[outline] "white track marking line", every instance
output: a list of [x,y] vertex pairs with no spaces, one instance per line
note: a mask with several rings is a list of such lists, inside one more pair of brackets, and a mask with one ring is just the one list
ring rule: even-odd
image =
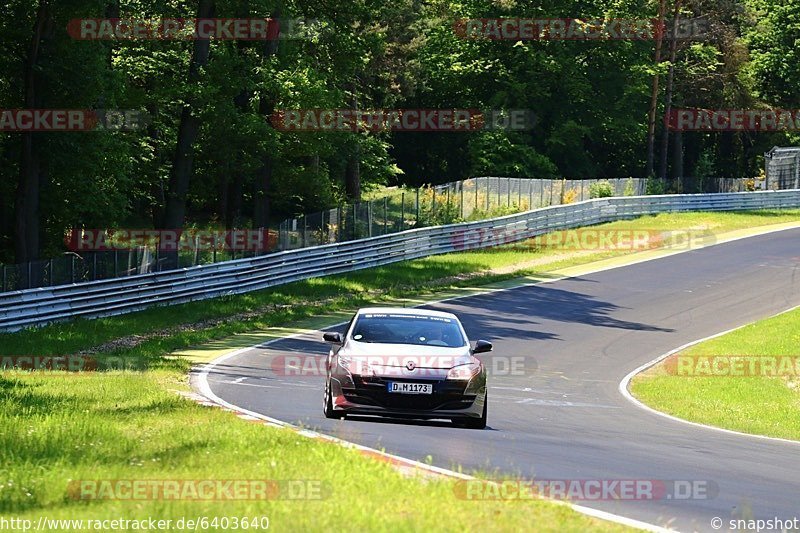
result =
[[[742,432],[691,421],[677,417],[655,409],[645,404],[633,396],[630,392],[630,383],[633,377],[653,366],[670,356],[702,342],[712,339],[751,325],[753,322],[733,328],[687,343],[664,354],[651,361],[640,366],[628,373],[619,384],[618,390],[627,400],[637,407],[667,419],[696,427],[748,438],[799,445],[800,441],[782,438]],[[767,320],[798,309],[800,305],[798,305],[760,320]]]
[[[235,350],[201,367],[196,379],[198,389],[210,400],[231,410],[257,417],[273,426],[299,429],[294,425],[242,408],[221,399],[212,392],[208,382],[209,371],[216,366],[236,356],[256,348],[263,348],[278,341],[306,336],[310,334],[306,331],[271,340],[254,346]],[[375,453],[400,461],[408,462],[421,469],[446,476],[462,479],[475,479],[464,474],[393,455],[320,433],[303,430],[306,435],[326,439],[341,445]],[[674,531],[656,525],[595,509],[556,500],[551,500],[555,503],[567,505],[574,510],[583,514],[648,531],[659,532]],[[581,275],[586,275],[647,262],[743,239],[794,229],[796,226],[782,228],[720,241],[695,248],[680,250],[664,255],[591,270]],[[436,304],[471,297],[508,291],[530,286],[549,283],[566,279],[571,276],[563,276],[558,278],[525,283],[513,287],[487,290],[423,303],[413,307]],[[620,384],[620,392],[636,405],[660,415],[682,422],[721,431],[753,437],[757,436],[702,425],[679,419],[651,409],[639,402],[627,392],[627,385],[631,376],[651,365],[647,364],[630,373]],[[797,444],[797,442],[767,437],[759,437],[765,439],[782,441]],[[346,324],[347,320],[326,327],[330,328]],[[657,363],[660,358],[650,364]]]
[[[203,395],[215,403],[246,416],[250,420],[254,419],[263,420],[271,426],[290,429],[305,437],[326,440],[348,448],[356,449],[378,455],[396,462],[403,463],[416,469],[451,478],[463,480],[474,480],[478,478],[458,472],[405,458],[314,431],[302,428],[240,407],[225,401],[217,396],[212,392],[206,378],[208,372],[204,369],[198,377],[197,385]],[[582,506],[560,500],[542,500],[559,505],[566,505],[575,511],[588,516],[655,533],[670,533],[674,530],[600,510]],[[226,359],[244,351],[238,350],[220,359]]]

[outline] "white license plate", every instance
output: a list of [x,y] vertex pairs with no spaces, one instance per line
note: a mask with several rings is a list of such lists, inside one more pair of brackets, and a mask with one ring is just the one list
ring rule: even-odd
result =
[[414,383],[388,382],[388,392],[392,393],[411,394],[432,394],[433,390],[432,384]]

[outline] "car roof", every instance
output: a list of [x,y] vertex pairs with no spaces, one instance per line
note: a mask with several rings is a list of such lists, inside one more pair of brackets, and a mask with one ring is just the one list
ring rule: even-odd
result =
[[457,319],[456,315],[446,312],[427,309],[415,308],[391,307],[371,307],[359,309],[358,314],[368,314],[373,313],[378,314],[385,313],[398,314],[421,315],[443,317]]

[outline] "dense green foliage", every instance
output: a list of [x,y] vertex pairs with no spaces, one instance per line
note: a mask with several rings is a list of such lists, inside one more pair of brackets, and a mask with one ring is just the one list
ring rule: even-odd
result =
[[[65,227],[181,227],[188,224],[261,227],[289,216],[335,205],[373,185],[439,183],[478,175],[559,178],[644,176],[648,113],[653,75],[660,72],[662,91],[657,116],[663,116],[663,90],[668,61],[655,65],[653,40],[578,41],[504,41],[462,38],[453,27],[462,18],[501,17],[652,18],[658,14],[657,0],[590,0],[586,1],[472,0],[311,2],[263,0],[1,0],[0,5],[0,109],[34,108],[51,109],[121,108],[147,110],[152,120],[146,128],[128,132],[0,133],[0,262],[17,262],[61,253]],[[708,30],[703,36],[678,42],[672,103],[674,107],[741,108],[800,105],[800,68],[797,62],[800,4],[774,0],[687,1],[680,4],[683,18],[703,17]],[[401,109],[405,108],[530,109],[536,117],[534,128],[524,131],[484,130],[473,132],[285,132],[274,129],[267,118],[278,109]],[[157,18],[198,16],[303,18],[321,22],[310,26],[300,38],[271,41],[213,41],[169,40],[92,41],[71,39],[66,26],[72,18]],[[795,141],[783,133],[685,133],[680,136],[682,163],[671,160],[671,175],[682,177],[681,191],[701,190],[706,177],[754,177],[765,149]]]
[[614,190],[612,185],[607,181],[601,181],[592,184],[589,190],[590,198],[599,198],[610,197],[614,195]]

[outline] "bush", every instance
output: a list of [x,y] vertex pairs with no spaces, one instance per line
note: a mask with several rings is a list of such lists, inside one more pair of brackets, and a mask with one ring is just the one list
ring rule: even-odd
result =
[[625,185],[623,193],[624,196],[635,196],[636,194],[636,189],[633,178],[628,178]]
[[646,194],[651,195],[660,195],[665,194],[665,184],[661,180],[654,178],[648,178],[646,184]]
[[454,194],[449,196],[441,193],[436,194],[433,187],[423,187],[420,194],[419,217],[417,227],[435,226],[440,225],[461,222],[459,197]]
[[579,195],[579,190],[575,188],[571,188],[564,191],[562,195],[562,204],[570,204],[575,202]]
[[589,194],[590,198],[599,198],[610,197],[614,196],[615,192],[614,188],[609,181],[605,180],[596,182],[590,185],[589,190]]

